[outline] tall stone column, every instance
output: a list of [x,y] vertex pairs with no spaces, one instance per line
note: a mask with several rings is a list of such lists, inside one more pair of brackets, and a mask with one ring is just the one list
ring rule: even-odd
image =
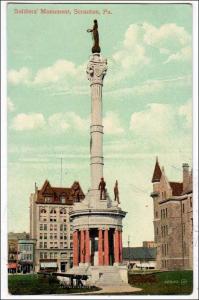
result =
[[90,263],[90,239],[89,234],[89,230],[88,228],[85,232],[85,261],[86,263]]
[[93,53],[89,61],[87,68],[87,75],[90,82],[91,92],[91,115],[90,138],[90,155],[91,177],[91,189],[97,189],[100,182],[100,180],[103,176],[103,137],[102,114],[102,92],[103,80],[107,70],[107,60],[102,58],[99,53]]
[[119,263],[119,232],[116,228],[114,234],[114,251],[115,263]]
[[109,240],[108,233],[108,229],[105,229],[104,234],[104,265],[109,265]]
[[103,257],[103,233],[102,229],[99,229],[99,233],[98,246],[98,263],[99,265],[103,265],[104,260]]
[[80,233],[80,259],[81,263],[84,263],[85,261],[85,241],[84,234],[84,230],[81,230]]
[[77,230],[73,232],[73,264],[74,266],[78,266],[79,261],[78,260],[78,232]]

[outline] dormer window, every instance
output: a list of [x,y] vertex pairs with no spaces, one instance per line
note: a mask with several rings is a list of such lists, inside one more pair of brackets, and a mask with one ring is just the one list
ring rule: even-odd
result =
[[66,203],[66,199],[65,196],[61,196],[60,199],[61,203],[64,204]]
[[52,201],[52,197],[46,197],[44,198],[45,202],[46,203],[50,203]]

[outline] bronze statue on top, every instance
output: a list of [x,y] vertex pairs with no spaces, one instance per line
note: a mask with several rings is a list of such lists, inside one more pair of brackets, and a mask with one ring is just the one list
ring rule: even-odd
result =
[[99,44],[99,40],[98,25],[97,20],[94,20],[94,22],[93,29],[88,29],[87,32],[91,32],[94,34],[92,34],[94,42],[94,44],[92,48],[92,53],[100,53],[101,51]]

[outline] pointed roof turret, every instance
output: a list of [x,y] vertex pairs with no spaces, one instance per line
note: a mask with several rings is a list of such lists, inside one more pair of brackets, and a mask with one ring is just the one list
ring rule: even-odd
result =
[[152,179],[152,183],[159,182],[162,174],[162,172],[160,168],[159,162],[158,161],[158,157],[156,157],[156,162],[153,175]]

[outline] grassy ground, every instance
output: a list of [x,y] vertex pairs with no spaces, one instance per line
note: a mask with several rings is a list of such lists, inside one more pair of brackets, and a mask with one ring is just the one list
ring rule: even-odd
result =
[[132,286],[142,288],[142,291],[133,293],[135,294],[154,295],[186,295],[192,293],[193,285],[193,271],[172,271],[168,272],[163,272],[147,274],[137,274],[129,273],[129,282]]
[[[173,271],[174,272],[139,273],[133,274],[135,273],[129,273],[129,283],[134,287],[142,288],[142,291],[138,292],[130,293],[122,293],[122,295],[126,294],[137,295],[186,295],[192,293],[193,271]],[[72,289],[65,289],[61,288],[56,280],[51,280],[40,275],[10,275],[8,281],[8,285],[10,294],[17,295],[30,295],[53,294],[82,293],[94,291],[100,290],[95,287],[84,289],[70,288]]]
[[43,275],[9,275],[8,278],[8,289],[10,294],[17,295],[26,295],[57,294],[78,293],[83,293],[87,291],[94,291],[99,290],[99,289],[95,287],[87,288],[61,288],[57,280],[53,280],[47,277],[44,278]]

